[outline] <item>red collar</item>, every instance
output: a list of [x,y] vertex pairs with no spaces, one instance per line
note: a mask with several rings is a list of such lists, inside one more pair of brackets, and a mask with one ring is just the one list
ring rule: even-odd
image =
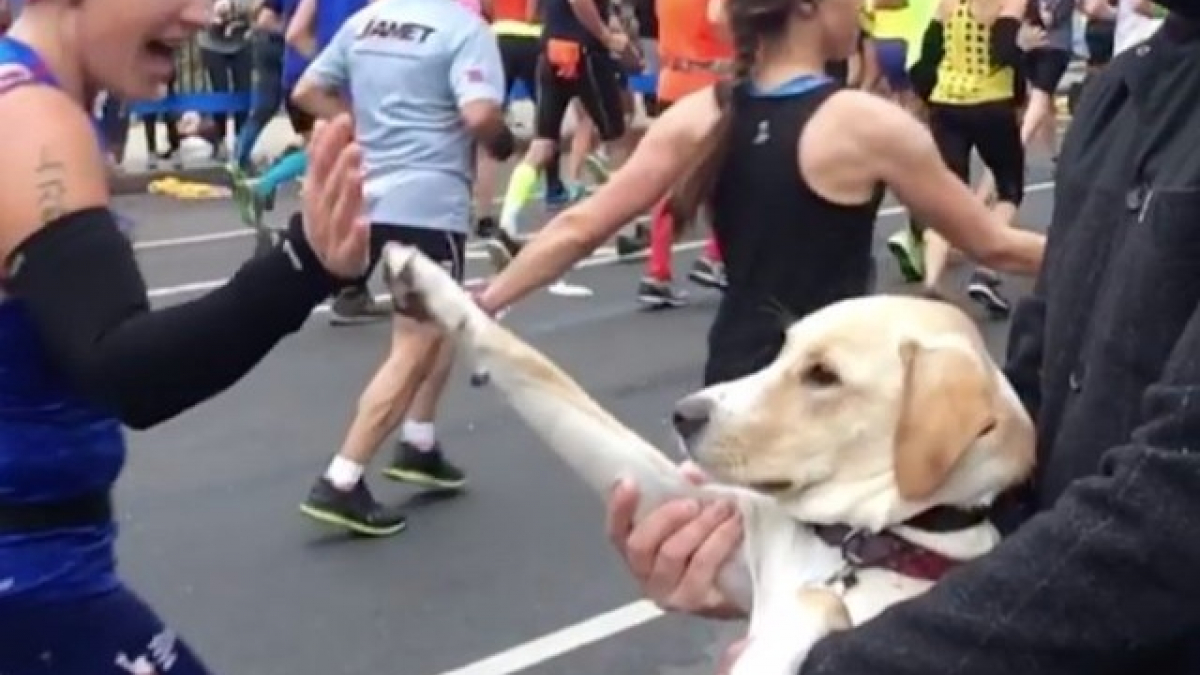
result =
[[852,586],[854,571],[868,569],[886,569],[906,577],[935,582],[964,561],[954,559],[904,539],[888,531],[872,533],[842,525],[834,526],[821,526],[815,529],[818,536],[829,545],[840,548],[848,569],[842,581]]

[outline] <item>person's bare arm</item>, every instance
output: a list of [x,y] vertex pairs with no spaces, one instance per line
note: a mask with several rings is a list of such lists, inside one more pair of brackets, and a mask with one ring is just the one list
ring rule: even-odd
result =
[[980,263],[1005,271],[1032,276],[1040,270],[1045,240],[1043,235],[1013,228],[999,219],[944,163],[929,131],[910,114],[888,101],[855,92],[847,92],[840,96],[848,133],[860,144],[858,156],[870,165],[874,177],[887,185],[921,222],[926,223],[953,245]]
[[316,56],[317,48],[315,30],[316,5],[319,0],[300,0],[298,5],[286,29],[285,36],[285,42],[306,58],[310,59]]
[[1116,11],[1108,0],[1084,0],[1080,4],[1080,8],[1083,13],[1090,18],[1098,20],[1107,21],[1115,20],[1116,16]]
[[1150,0],[1134,0],[1133,8],[1136,13],[1145,17],[1157,19],[1162,17],[1164,13],[1157,7],[1155,3]]
[[292,99],[299,107],[315,117],[322,119],[331,119],[340,114],[350,112],[350,107],[342,92],[338,87],[323,82],[317,78],[311,76],[306,72],[294,88]]
[[260,4],[255,15],[255,26],[257,30],[272,31],[279,31],[283,28],[283,24],[281,16],[271,8]]
[[64,94],[47,88],[33,86],[8,93],[9,104],[0,114],[0,119],[24,130],[25,142],[12,144],[7,148],[5,161],[0,170],[0,183],[6,196],[0,214],[0,262],[7,261],[20,245],[49,223],[71,212],[108,206],[108,179],[91,124],[86,115],[76,107],[61,104]]
[[490,310],[503,309],[537,289],[554,281],[663,197],[686,170],[702,140],[716,122],[717,112],[712,89],[705,89],[682,99],[654,122],[631,156],[596,193],[556,217],[526,245],[510,266],[490,284],[481,299],[481,304]]
[[475,139],[497,160],[506,162],[515,150],[515,137],[507,126],[504,108],[504,93],[505,75],[497,41],[488,27],[480,25],[455,51],[450,68],[450,83],[460,108],[460,114],[465,126]]
[[731,38],[725,11],[725,0],[708,0],[706,9],[707,21],[716,28],[723,39],[728,40]]
[[605,45],[611,45],[614,40],[614,33],[610,31],[596,4],[595,0],[568,0],[575,17],[579,20],[586,30]]

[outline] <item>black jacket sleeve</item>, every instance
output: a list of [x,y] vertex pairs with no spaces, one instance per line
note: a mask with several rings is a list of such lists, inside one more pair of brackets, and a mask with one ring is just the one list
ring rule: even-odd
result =
[[1138,660],[1200,630],[1200,473],[1200,361],[1200,307],[1178,341],[1159,381],[1145,391],[1142,422],[1126,445],[1106,452],[1099,475],[1078,480],[1052,509],[1034,518],[987,556],[951,574],[924,595],[893,608],[859,628],[827,638],[814,648],[801,671],[804,675],[1065,675],[1142,672],[1147,664]]

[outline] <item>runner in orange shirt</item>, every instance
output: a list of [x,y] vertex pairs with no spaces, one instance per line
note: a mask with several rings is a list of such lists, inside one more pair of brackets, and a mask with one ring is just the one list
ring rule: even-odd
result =
[[[733,54],[732,49],[721,33],[723,5],[721,0],[710,0],[706,3],[695,0],[655,0],[659,26],[659,51],[661,64],[657,92],[660,112],[688,94],[712,85],[731,67]],[[667,204],[664,200],[656,206],[652,214],[649,256],[646,275],[639,285],[638,296],[642,303],[655,308],[681,306],[686,296],[672,287],[672,249],[675,227]],[[723,289],[726,284],[725,271],[715,239],[710,234],[704,254],[698,259],[689,274],[691,280],[703,286]]]

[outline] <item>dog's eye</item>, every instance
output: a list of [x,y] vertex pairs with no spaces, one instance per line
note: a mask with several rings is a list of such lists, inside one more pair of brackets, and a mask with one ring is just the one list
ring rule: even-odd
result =
[[823,388],[833,387],[841,384],[841,380],[837,373],[825,363],[820,362],[816,362],[809,365],[802,374],[802,382],[806,385]]

